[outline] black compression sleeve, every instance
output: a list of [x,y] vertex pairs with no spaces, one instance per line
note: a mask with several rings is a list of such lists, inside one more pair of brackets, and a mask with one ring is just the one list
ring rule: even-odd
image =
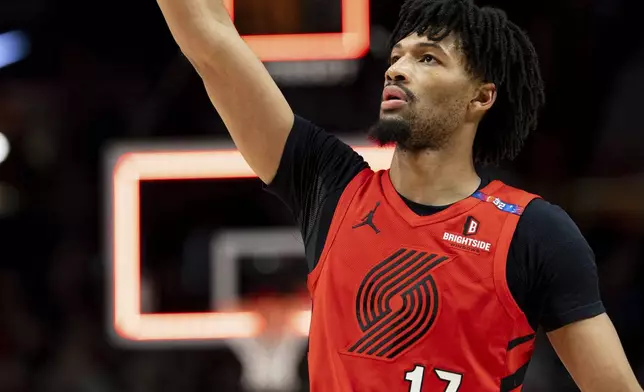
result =
[[353,177],[368,166],[364,159],[349,146],[323,129],[296,115],[293,127],[288,137],[276,176],[266,189],[281,199],[291,210],[301,230],[307,250],[307,257],[310,269],[314,267],[330,225],[333,211],[341,193]]
[[508,283],[513,296],[534,328],[540,323],[546,331],[552,331],[573,322],[599,315],[605,311],[600,296],[596,266],[593,252],[574,222],[562,209],[541,199],[536,199],[527,206],[515,232],[508,257],[507,272]]

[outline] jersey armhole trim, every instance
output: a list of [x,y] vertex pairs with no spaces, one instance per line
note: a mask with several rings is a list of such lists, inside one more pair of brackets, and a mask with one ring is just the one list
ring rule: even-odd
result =
[[[510,318],[520,323],[518,326],[520,330],[536,332],[529,323],[524,313],[514,298],[510,290],[507,280],[507,262],[510,246],[521,215],[512,214],[508,214],[500,233],[497,247],[498,251],[494,254],[494,282],[497,295],[499,299]],[[519,197],[519,205],[525,207],[534,199],[539,197],[529,193],[525,193]]]
[[359,172],[351,181],[344,190],[338,201],[331,223],[323,249],[317,264],[309,274],[307,280],[307,284],[309,291],[312,297],[318,279],[325,264],[329,250],[332,246],[340,227],[341,223],[343,222],[351,202],[359,189],[374,172],[368,167]]

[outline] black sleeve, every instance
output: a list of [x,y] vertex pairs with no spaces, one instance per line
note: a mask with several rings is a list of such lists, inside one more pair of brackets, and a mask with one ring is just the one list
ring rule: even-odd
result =
[[507,269],[507,279],[512,294],[535,330],[539,324],[548,332],[574,322],[593,317],[605,311],[600,297],[597,270],[593,251],[571,218],[559,207],[540,199],[535,199],[526,208],[517,226],[509,251]]
[[296,115],[293,127],[287,139],[278,170],[274,179],[265,189],[279,198],[292,210],[295,219],[301,230],[305,244],[310,270],[314,267],[321,252],[339,196],[352,179],[362,170],[369,167],[364,159],[349,146],[319,127]]

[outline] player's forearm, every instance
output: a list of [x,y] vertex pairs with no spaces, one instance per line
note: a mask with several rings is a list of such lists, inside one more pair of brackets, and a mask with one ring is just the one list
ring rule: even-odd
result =
[[272,180],[278,168],[285,142],[294,122],[294,115],[288,103],[262,63],[237,32],[221,0],[157,0],[175,40],[201,77],[211,101],[230,133],[235,144],[256,174],[267,184]]
[[222,0],[156,0],[175,40],[184,54],[192,61],[195,66],[203,62],[208,62],[207,58],[216,55],[230,39],[240,39],[227,11],[223,4]]

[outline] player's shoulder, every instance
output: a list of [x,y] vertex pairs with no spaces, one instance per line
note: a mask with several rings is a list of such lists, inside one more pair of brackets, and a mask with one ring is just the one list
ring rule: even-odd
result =
[[522,234],[534,241],[540,241],[546,238],[549,240],[557,240],[567,242],[580,240],[585,241],[582,234],[577,225],[568,213],[559,205],[547,200],[540,195],[520,188],[504,184],[503,191],[507,198],[519,205],[522,209],[521,216],[517,228],[518,234]]
[[512,186],[501,180],[492,180],[488,178],[489,184],[485,189],[490,189],[492,193],[490,196],[498,198],[504,202],[513,204],[519,206],[523,209],[534,199],[542,197],[538,194],[532,193],[518,187]]
[[318,158],[319,162],[323,167],[332,162],[339,162],[342,164],[336,165],[335,169],[342,170],[349,169],[348,165],[354,165],[362,167],[368,167],[369,163],[347,143],[344,139],[334,132],[330,132],[325,128],[299,115],[295,115],[294,124],[286,144],[286,149],[298,149],[305,155]]
[[543,198],[539,197],[535,197],[526,205],[523,212],[516,229],[518,236],[532,242],[539,242],[553,250],[559,245],[563,245],[567,246],[573,243],[586,247],[587,243],[580,229],[571,216],[562,207]]
[[551,230],[556,231],[560,230],[571,231],[581,234],[575,222],[565,210],[560,206],[550,202],[542,198],[535,198],[527,204],[521,217],[521,221],[530,223],[535,226],[541,227],[545,230]]

